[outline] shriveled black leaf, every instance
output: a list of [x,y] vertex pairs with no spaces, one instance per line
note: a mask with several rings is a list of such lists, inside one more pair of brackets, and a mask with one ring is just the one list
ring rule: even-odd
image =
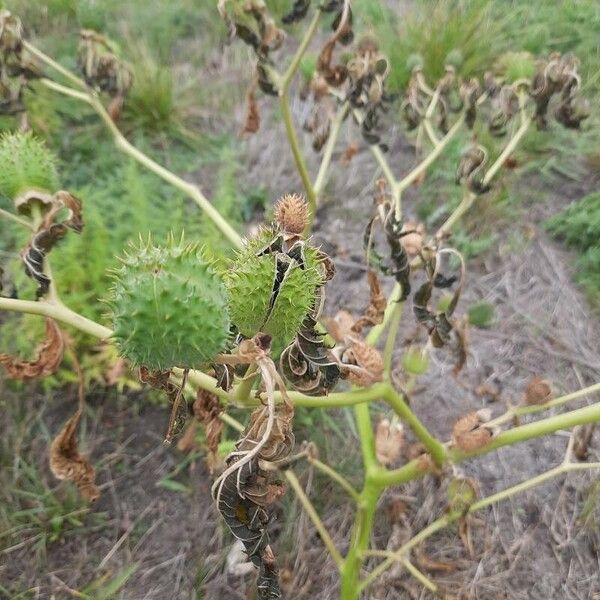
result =
[[298,22],[302,20],[307,14],[311,4],[311,0],[295,0],[293,5],[291,11],[282,17],[282,22],[285,24],[290,24]]
[[[70,193],[63,191],[59,191],[53,196],[50,210],[46,214],[39,228],[21,254],[24,264],[26,274],[38,283],[37,298],[44,296],[49,290],[51,281],[44,271],[44,260],[50,251],[59,241],[65,237],[69,229],[79,233],[83,230],[83,225],[81,201]],[[69,215],[65,220],[57,223],[55,219],[62,208],[68,209]]]

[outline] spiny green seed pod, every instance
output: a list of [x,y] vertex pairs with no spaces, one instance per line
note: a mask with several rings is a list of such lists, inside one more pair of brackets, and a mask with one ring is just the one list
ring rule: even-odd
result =
[[23,212],[28,212],[28,201],[34,197],[44,203],[48,203],[50,195],[59,189],[58,177],[56,167],[56,158],[43,142],[30,134],[14,133],[8,133],[0,136],[0,188],[0,192],[13,200],[17,209]]
[[123,265],[114,272],[114,283],[110,303],[114,326],[114,338],[122,354],[136,365],[142,365],[152,369],[168,370],[174,367],[197,368],[213,359],[215,355],[224,350],[228,339],[230,326],[226,291],[221,278],[196,244],[184,244],[183,239],[177,243],[171,238],[165,247],[153,246],[150,241],[134,245],[121,261]]
[[[242,335],[250,337],[261,331],[272,336],[272,351],[275,356],[293,340],[307,314],[312,310],[315,302],[317,289],[322,283],[322,278],[319,268],[319,253],[315,248],[304,243],[304,269],[296,259],[291,258],[283,251],[276,250],[265,252],[265,250],[279,234],[275,229],[266,229],[248,242],[244,249],[240,251],[225,275],[225,283],[229,293],[229,304],[232,321]],[[280,273],[276,278],[278,262]]]

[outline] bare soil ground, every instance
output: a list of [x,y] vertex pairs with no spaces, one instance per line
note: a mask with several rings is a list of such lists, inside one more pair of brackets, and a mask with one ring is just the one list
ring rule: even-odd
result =
[[[111,389],[90,394],[84,425],[84,443],[98,469],[102,496],[81,519],[85,527],[92,527],[95,515],[105,513],[99,530],[76,529],[48,545],[45,556],[37,556],[27,539],[0,539],[0,581],[5,588],[30,591],[26,598],[77,598],[74,591],[104,575],[111,577],[133,563],[138,568],[117,597],[129,600],[166,600],[184,598],[251,599],[252,575],[236,576],[225,564],[232,543],[210,499],[210,478],[201,456],[182,468],[183,454],[161,445],[167,412],[148,403],[142,395],[121,395]],[[578,184],[536,181],[519,184],[524,200],[520,219],[499,233],[504,241],[484,256],[471,261],[459,313],[471,302],[483,299],[496,306],[497,321],[490,330],[472,329],[469,362],[458,378],[453,378],[447,355],[438,351],[431,369],[411,398],[412,406],[433,432],[447,439],[457,416],[487,406],[500,415],[506,403],[519,401],[526,382],[535,374],[549,378],[558,392],[567,392],[600,380],[600,326],[572,281],[571,256],[548,239],[539,225],[542,217],[599,185],[591,178]],[[551,482],[481,513],[473,525],[474,555],[469,557],[454,528],[434,536],[418,551],[414,562],[454,597],[482,600],[592,600],[600,591],[599,568],[600,536],[596,498],[590,495],[594,475],[585,474]],[[327,314],[332,315],[341,307],[359,314],[366,304],[367,288],[360,246],[363,228],[372,208],[373,183],[378,176],[367,148],[363,148],[347,168],[336,164],[315,229],[315,238],[336,261],[338,272],[328,289]],[[292,497],[287,497],[275,510],[272,539],[280,560],[285,598],[325,600],[336,597],[337,575],[313,528]],[[75,395],[64,392],[42,395],[29,388],[17,393],[0,387],[5,406],[14,406],[0,413],[1,430],[20,442],[17,450],[2,445],[3,453],[14,453],[37,465],[41,479],[61,497],[69,493],[66,485],[55,485],[45,462],[49,438],[58,431],[75,404]],[[381,548],[395,548],[445,511],[445,481],[432,477],[386,494],[373,541]],[[528,478],[561,462],[569,435],[562,432],[461,465],[460,471],[478,480],[484,496]],[[262,133],[244,143],[248,158],[248,184],[267,181],[274,195],[301,188],[291,162],[281,122],[269,127],[266,114]],[[358,482],[360,478],[358,443],[346,410],[334,410],[327,424],[332,434],[322,435],[323,417],[303,410],[297,440],[317,438],[324,456]],[[348,500],[326,482],[305,470],[302,479],[323,513],[325,523],[342,549],[347,546],[352,514]],[[392,571],[367,595],[374,600],[430,598],[404,571]],[[396,172],[407,172],[413,162],[412,148],[392,131],[389,160]],[[581,521],[582,507],[591,498],[597,517]],[[360,138],[357,130],[342,133],[339,149]],[[419,195],[416,188],[405,194],[406,209],[410,214]],[[497,397],[475,394],[473,388],[484,383],[498,392]],[[407,309],[402,338],[414,333],[414,321]],[[600,440],[597,433],[592,440],[591,459],[600,460]],[[160,483],[167,476],[185,486],[175,492]],[[407,507],[403,513],[386,510],[400,499]],[[306,108],[298,101],[293,110],[301,123]],[[533,188],[543,201],[527,201]],[[593,400],[585,397],[577,405]]]

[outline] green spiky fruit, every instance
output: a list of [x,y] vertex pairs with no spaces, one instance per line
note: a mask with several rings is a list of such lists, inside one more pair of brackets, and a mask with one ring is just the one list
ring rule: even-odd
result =
[[317,287],[323,282],[319,267],[319,254],[317,249],[306,244],[304,248],[304,269],[296,260],[291,260],[291,265],[280,285],[271,308],[271,300],[273,296],[276,271],[276,253],[269,253],[257,256],[277,235],[274,230],[267,229],[248,242],[244,249],[239,252],[225,276],[225,283],[229,293],[229,304],[232,323],[236,326],[242,335],[250,337],[260,332],[272,335],[272,351],[275,356],[293,340],[307,314],[312,310],[315,302]]
[[115,280],[110,301],[114,326],[114,338],[122,354],[135,364],[154,369],[166,370],[174,367],[187,368],[198,368],[212,359],[225,348],[228,339],[230,324],[227,306],[227,294],[221,278],[196,244],[177,243],[171,239],[165,247],[156,247],[149,242],[132,247],[122,260],[122,267],[114,272]]
[[0,171],[0,192],[13,200],[25,192],[36,191],[48,194],[56,192],[59,188],[55,157],[42,141],[30,134],[14,133],[8,133],[0,136],[0,163],[2,167]]

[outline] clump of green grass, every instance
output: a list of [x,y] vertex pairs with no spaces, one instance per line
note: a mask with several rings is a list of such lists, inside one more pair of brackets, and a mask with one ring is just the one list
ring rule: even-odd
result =
[[50,443],[50,434],[40,418],[40,408],[31,401],[20,402],[2,385],[0,407],[2,414],[0,424],[4,433],[0,442],[0,552],[4,559],[9,560],[13,553],[34,553],[38,561],[44,561],[49,547],[67,537],[79,534],[83,531],[97,531],[106,527],[106,513],[93,512],[81,502],[76,487],[70,484],[60,484],[39,466],[30,460],[30,449],[41,441],[46,448]]
[[600,192],[595,192],[574,203],[561,213],[547,220],[546,225],[549,232],[556,238],[564,242],[566,246],[577,251],[579,256],[575,264],[577,272],[577,278],[589,294],[592,302],[596,307],[600,308],[600,234]]
[[399,18],[398,13],[381,2],[370,0],[354,0],[355,13],[360,14],[365,29],[374,31],[382,49],[390,58],[392,69],[389,79],[391,89],[403,89],[412,73],[407,58],[415,54],[421,55],[425,76],[431,80],[436,80],[444,74],[444,67],[449,57],[459,58],[458,70],[464,76],[480,75],[493,64],[493,60],[507,47],[507,38],[505,34],[506,19],[493,19],[487,2],[481,0],[452,2],[430,1],[415,4],[409,13]]

